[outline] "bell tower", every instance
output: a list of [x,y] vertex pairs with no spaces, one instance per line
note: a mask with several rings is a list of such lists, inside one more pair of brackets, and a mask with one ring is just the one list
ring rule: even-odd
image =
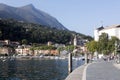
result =
[[77,46],[77,36],[75,34],[74,39],[74,43],[73,41],[74,46]]

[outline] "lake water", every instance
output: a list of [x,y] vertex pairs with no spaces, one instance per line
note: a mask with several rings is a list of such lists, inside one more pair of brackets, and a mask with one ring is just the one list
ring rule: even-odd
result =
[[[4,61],[0,60],[0,80],[63,80],[67,77],[68,73],[68,63],[67,59],[37,59],[21,60],[16,59],[14,60],[8,60]],[[81,60],[73,60],[73,69],[74,69],[79,66],[83,64],[83,61]]]

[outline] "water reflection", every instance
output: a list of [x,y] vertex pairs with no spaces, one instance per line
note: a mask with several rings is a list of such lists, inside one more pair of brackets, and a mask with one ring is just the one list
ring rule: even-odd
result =
[[[7,60],[4,62],[0,61],[0,80],[64,80],[68,73],[67,64],[68,66],[67,61],[67,59],[63,60],[57,59],[56,60],[52,59],[39,59],[41,60],[37,59],[39,60],[34,59],[28,60],[19,60],[15,59],[17,60]],[[74,61],[73,60],[74,64],[73,68],[77,67],[78,65],[82,65],[81,64],[80,60],[78,63],[78,61]]]

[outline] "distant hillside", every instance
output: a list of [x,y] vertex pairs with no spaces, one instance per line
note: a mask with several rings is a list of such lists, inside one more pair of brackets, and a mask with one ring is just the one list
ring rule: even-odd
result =
[[9,19],[16,19],[16,20],[28,22],[35,23],[47,26],[52,27],[63,30],[67,30],[68,29],[64,27],[58,20],[46,13],[42,11],[37,9],[31,4],[21,7],[12,7],[5,4],[2,4],[1,2],[0,7],[0,18]]
[[24,39],[25,39],[29,42],[27,43],[44,43],[42,44],[49,42],[47,41],[51,41],[57,43],[61,43],[65,44],[69,42],[70,41],[72,37],[71,32],[67,30],[68,31],[64,30],[59,30],[55,28],[52,28],[41,25],[31,23],[27,23],[18,21],[11,19],[6,19],[8,20],[4,19],[5,20],[1,19],[0,22],[0,39],[3,40],[8,39],[12,41],[20,41],[20,42]]
[[81,36],[81,38],[90,40],[93,39],[89,36],[86,36],[82,34],[66,30],[59,30],[55,28],[51,28],[46,26],[30,23],[27,23],[19,21],[18,21],[11,19],[0,19],[0,40],[3,40],[8,39],[12,41],[20,41],[20,42],[24,39],[25,39],[29,42],[27,43],[48,43],[46,42],[51,41],[57,43],[68,44],[72,39],[73,41],[74,34],[76,34],[80,36]]

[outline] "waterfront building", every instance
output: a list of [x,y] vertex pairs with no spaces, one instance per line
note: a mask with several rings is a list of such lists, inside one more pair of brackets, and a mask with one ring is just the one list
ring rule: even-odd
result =
[[99,40],[99,36],[103,33],[107,33],[108,35],[109,40],[112,36],[118,37],[116,38],[120,39],[120,24],[116,24],[118,25],[115,25],[104,27],[103,26],[98,28],[94,30],[94,40],[97,41]]
[[32,51],[30,50],[31,46],[27,45],[20,45],[22,46],[18,46],[15,50],[18,55],[32,55]]
[[17,47],[20,43],[18,42],[7,40],[0,40],[0,46],[9,45],[13,47]]
[[0,44],[1,46],[5,45],[9,45],[10,44],[10,40],[0,40]]
[[57,50],[34,50],[34,55],[59,55],[59,51]]
[[13,42],[9,40],[0,40],[0,55],[11,55],[15,54],[15,49],[13,48],[19,45],[19,42]]
[[1,47],[0,48],[0,55],[13,55],[15,53],[13,48],[9,46],[3,46]]

